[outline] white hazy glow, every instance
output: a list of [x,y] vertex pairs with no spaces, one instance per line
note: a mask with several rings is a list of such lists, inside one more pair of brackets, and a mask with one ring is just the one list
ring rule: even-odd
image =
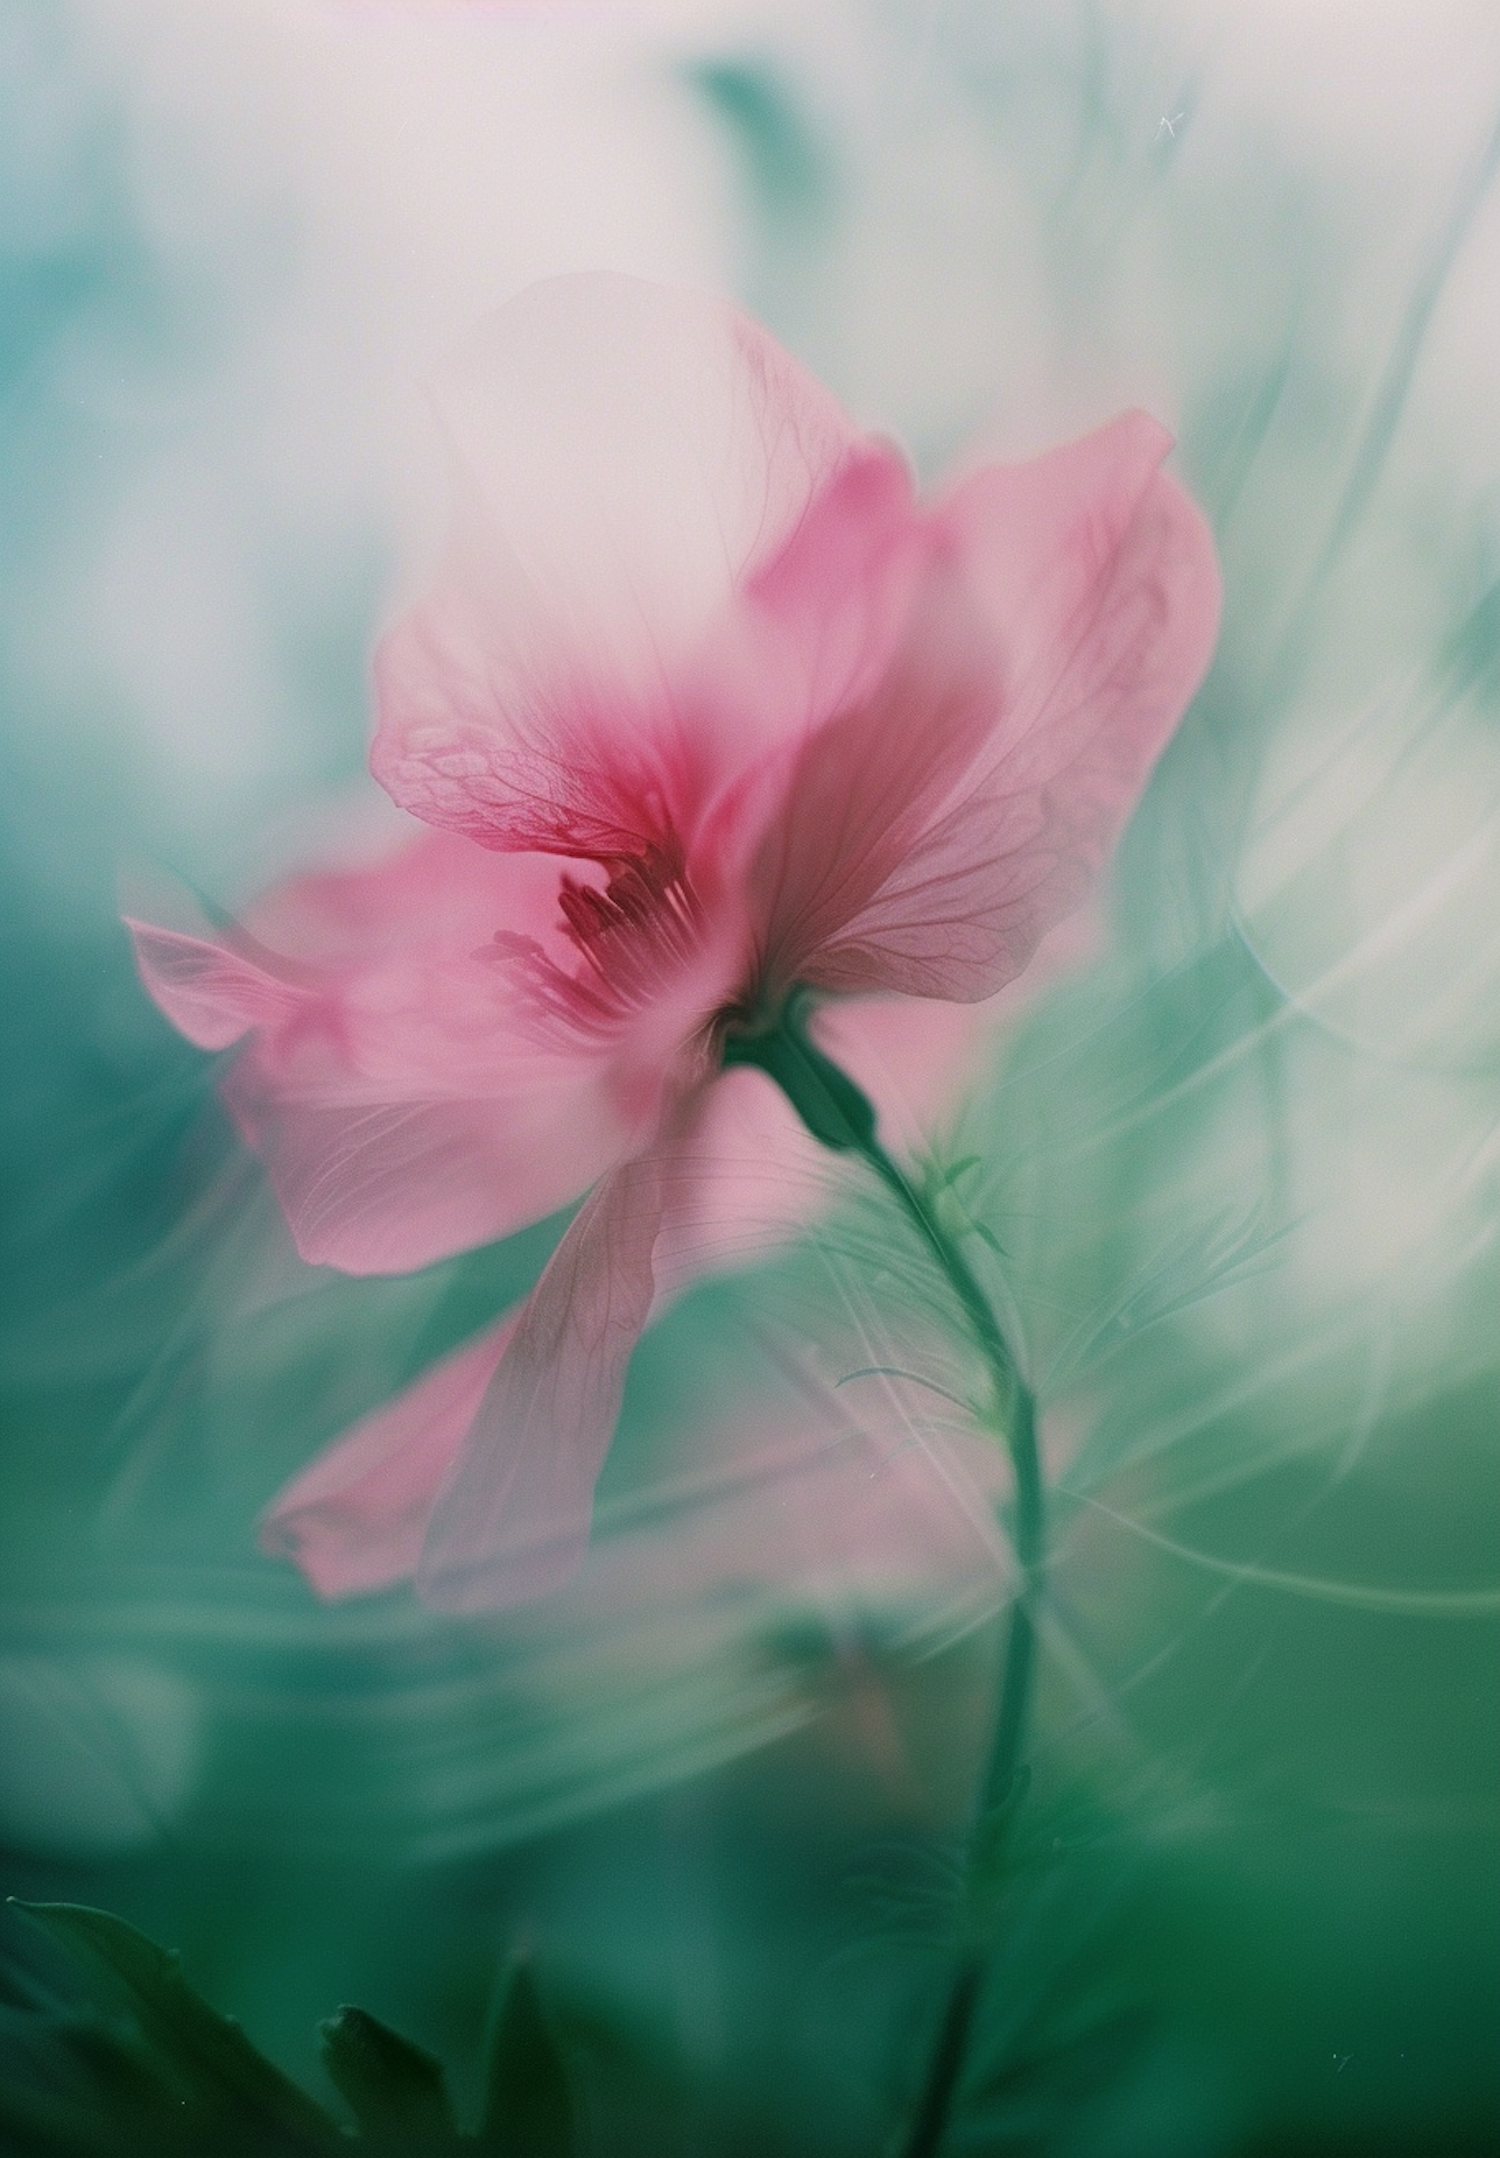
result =
[[[316,618],[324,589],[336,600],[369,560],[420,559],[441,515],[422,379],[463,328],[531,280],[573,268],[606,267],[722,288],[727,281],[720,151],[660,44],[675,11],[329,7],[292,0],[227,0],[207,10],[183,0],[80,6],[18,63],[29,96],[46,99],[54,161],[83,163],[91,140],[107,140],[121,161],[123,246],[142,249],[171,318],[163,339],[76,333],[56,356],[59,389],[80,422],[104,436],[95,503],[30,609],[18,660],[48,698],[103,710],[136,735],[142,794],[156,802],[147,839],[192,856],[321,771],[327,752],[276,647],[277,614]],[[66,189],[43,190],[53,220]]]

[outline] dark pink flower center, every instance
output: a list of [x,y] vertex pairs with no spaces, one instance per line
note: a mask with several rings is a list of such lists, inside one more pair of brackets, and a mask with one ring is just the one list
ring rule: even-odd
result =
[[495,933],[492,950],[507,961],[524,986],[527,1002],[547,1038],[555,1040],[559,1027],[574,1042],[580,1034],[595,1041],[608,1036],[658,998],[680,977],[702,950],[704,913],[688,876],[681,846],[674,839],[647,842],[638,854],[600,859],[599,866],[607,872],[603,888],[563,871],[558,893],[562,933],[580,957],[575,968],[558,964],[534,938],[503,930]]
[[662,960],[674,950],[685,960],[696,945],[702,918],[687,878],[680,849],[650,843],[641,855],[613,862],[603,891],[563,872],[558,899],[567,934],[587,964],[604,979],[619,982],[619,968],[638,965],[644,946]]

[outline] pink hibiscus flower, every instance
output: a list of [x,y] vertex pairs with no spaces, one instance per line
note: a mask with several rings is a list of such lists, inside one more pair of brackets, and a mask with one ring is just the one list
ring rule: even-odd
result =
[[766,1221],[789,1115],[759,1074],[724,1068],[811,998],[830,1000],[814,1022],[882,1103],[879,1052],[1004,987],[1087,891],[1206,666],[1217,625],[1218,577],[1207,527],[1161,464],[1170,438],[1140,412],[1023,466],[983,468],[925,507],[898,452],[866,434],[756,326],[721,302],[620,277],[591,274],[534,286],[475,332],[437,384],[458,500],[453,542],[434,589],[390,630],[377,653],[376,778],[428,830],[376,868],[291,882],[215,942],[133,924],[146,986],[181,1031],[208,1049],[250,1037],[225,1086],[239,1128],[264,1157],[302,1255],[358,1273],[406,1270],[511,1231],[590,1191],[521,1311],[361,1427],[282,1495],[270,1525],[325,1593],[378,1585],[415,1567],[421,1592],[451,1609],[511,1603],[554,1586],[577,1564],[632,1347],[658,1298],[732,1238],[758,1173],[745,1167],[746,1119],[768,1135]]

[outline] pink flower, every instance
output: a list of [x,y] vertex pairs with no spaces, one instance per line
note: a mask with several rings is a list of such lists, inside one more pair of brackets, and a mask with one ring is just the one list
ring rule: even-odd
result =
[[722,1070],[727,1036],[771,1023],[794,990],[837,999],[821,1016],[856,1064],[904,1009],[929,1033],[942,1008],[988,998],[1023,970],[1044,933],[1084,897],[1206,665],[1216,629],[1219,581],[1207,528],[1161,463],[1170,440],[1140,412],[1023,466],[984,468],[924,508],[895,449],[864,434],[762,331],[715,300],[602,274],[537,285],[481,326],[438,383],[458,502],[454,537],[436,587],[387,634],[377,656],[376,778],[428,831],[375,869],[300,880],[270,894],[218,943],[135,927],[146,985],[178,1027],[208,1049],[251,1037],[225,1088],[241,1130],[264,1157],[303,1256],[357,1273],[403,1270],[509,1232],[593,1188],[521,1312],[343,1442],[285,1493],[271,1518],[317,1585],[336,1594],[417,1566],[423,1594],[455,1609],[513,1602],[553,1586],[577,1562],[632,1347],[658,1298],[735,1232],[726,1124],[777,1099],[758,1074]]

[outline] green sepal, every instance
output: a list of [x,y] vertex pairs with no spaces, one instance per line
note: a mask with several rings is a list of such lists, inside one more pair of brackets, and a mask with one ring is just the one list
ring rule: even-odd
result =
[[528,1963],[519,1959],[513,1964],[494,2026],[489,2052],[485,2105],[475,2148],[487,2158],[573,2158],[577,2148],[574,2111],[562,2054],[544,2016]]
[[126,2008],[141,2040],[140,2065],[174,2094],[177,2108],[207,2125],[211,2121],[222,2127],[225,2148],[254,2148],[269,2155],[339,2152],[348,2145],[331,2116],[253,2047],[238,2024],[214,2011],[183,1979],[179,1955],[162,1948],[120,1918],[92,1908],[64,1903],[34,1904],[14,1903],[85,1967],[104,1977]]
[[803,1004],[793,999],[775,1026],[761,1033],[728,1034],[722,1054],[726,1065],[750,1065],[765,1071],[782,1090],[812,1135],[833,1151],[866,1151],[875,1139],[876,1111],[866,1094],[807,1036]]
[[356,2118],[363,2143],[373,2150],[435,2155],[459,2148],[457,2123],[446,2088],[443,2066],[436,2058],[359,2007],[344,2005],[318,2027],[325,2067]]

